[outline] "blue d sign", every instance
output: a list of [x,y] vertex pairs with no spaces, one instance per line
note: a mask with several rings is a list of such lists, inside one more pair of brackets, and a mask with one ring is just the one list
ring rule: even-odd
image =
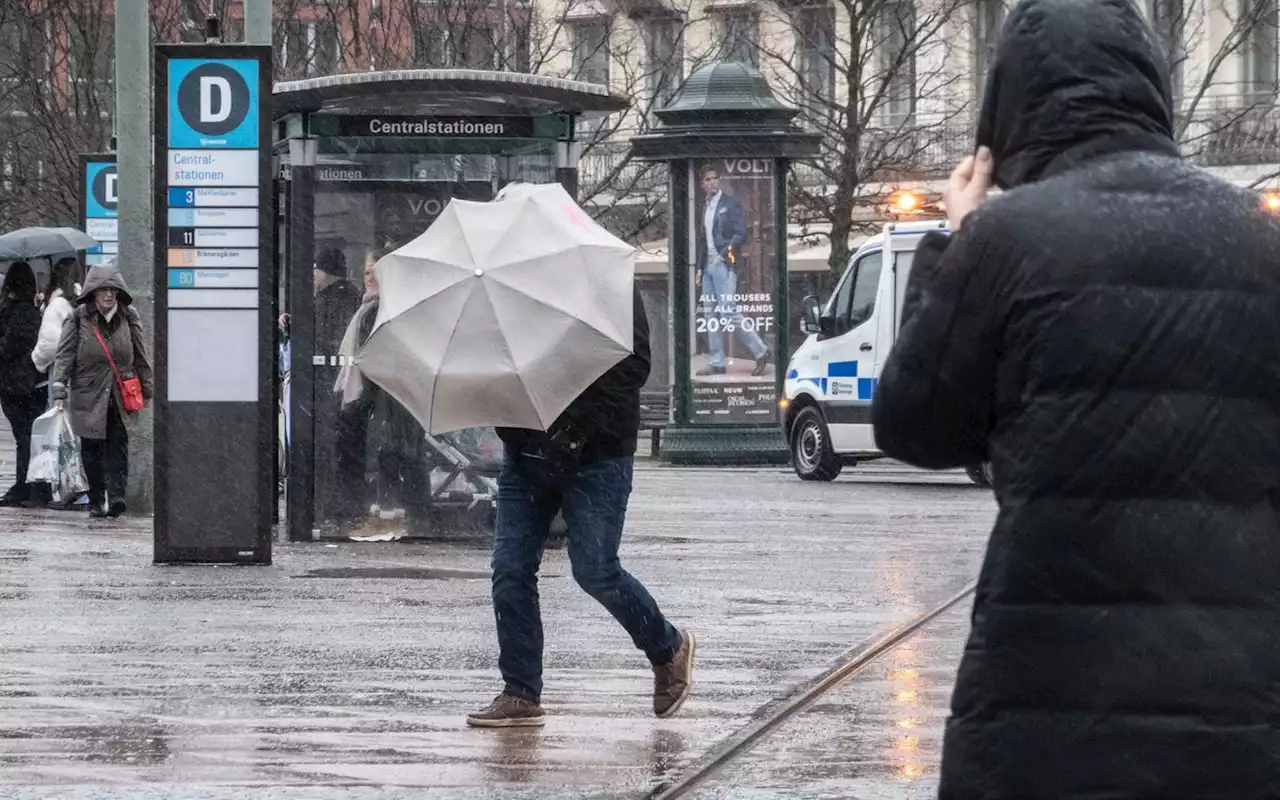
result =
[[117,216],[118,196],[118,176],[116,164],[112,163],[90,161],[86,165],[86,178],[85,215],[89,218],[109,218]]
[[258,147],[258,61],[254,59],[175,59],[169,62],[169,147],[174,148],[220,148],[253,149]]

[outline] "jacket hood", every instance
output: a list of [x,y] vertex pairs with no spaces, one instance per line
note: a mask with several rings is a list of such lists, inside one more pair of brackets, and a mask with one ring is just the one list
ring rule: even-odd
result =
[[1009,13],[988,78],[978,128],[978,145],[990,147],[995,161],[995,184],[1004,190],[1049,176],[1099,156],[1132,151],[1155,151],[1177,156],[1167,63],[1152,31],[1132,0],[1023,0]]
[[118,299],[121,305],[130,305],[132,300],[123,277],[114,261],[92,267],[87,276],[81,293],[76,302],[81,305],[88,303],[97,289],[113,287],[118,290]]

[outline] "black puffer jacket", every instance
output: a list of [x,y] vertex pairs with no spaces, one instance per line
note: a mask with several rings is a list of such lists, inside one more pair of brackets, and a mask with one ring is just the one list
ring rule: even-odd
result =
[[635,454],[640,422],[640,393],[649,376],[651,367],[650,331],[640,291],[633,291],[633,353],[598,379],[563,412],[546,433],[518,429],[500,428],[496,431],[507,449],[513,453],[538,453],[557,460],[566,468]]
[[1011,189],[973,213],[950,241],[936,236],[921,244],[911,276],[901,335],[883,370],[873,408],[877,443],[889,455],[935,469],[991,460],[999,512],[982,569],[943,748],[942,798],[1280,798],[1280,361],[1280,227],[1260,209],[1259,199],[1175,158],[1167,80],[1148,27],[1127,0],[1025,0],[1007,21],[984,108],[981,141],[993,149],[999,183]]
[[31,356],[38,338],[41,321],[40,311],[32,304],[15,301],[0,310],[0,394],[12,397],[29,395],[37,390],[37,386],[45,380],[45,376],[32,363]]

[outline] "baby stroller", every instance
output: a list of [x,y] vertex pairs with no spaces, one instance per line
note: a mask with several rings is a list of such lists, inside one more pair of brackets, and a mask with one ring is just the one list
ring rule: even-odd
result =
[[[426,435],[431,468],[432,507],[435,519],[446,527],[460,526],[492,536],[496,520],[498,481],[504,458],[503,444],[492,427],[470,429],[437,436]],[[562,518],[558,515],[552,526],[552,546],[562,544],[567,530]]]

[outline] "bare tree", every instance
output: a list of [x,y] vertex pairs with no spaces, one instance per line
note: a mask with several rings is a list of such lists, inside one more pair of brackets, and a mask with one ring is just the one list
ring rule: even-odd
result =
[[801,109],[801,123],[821,136],[821,156],[793,170],[789,191],[793,220],[809,233],[830,240],[830,267],[841,271],[849,258],[852,237],[867,227],[865,210],[883,202],[890,186],[935,178],[970,145],[973,110],[972,59],[963,51],[973,0],[839,0],[830,4],[782,4],[771,12],[773,36],[764,36],[757,46],[762,69],[773,76],[779,99]]
[[1237,4],[1180,0],[1147,0],[1150,19],[1165,52],[1177,109],[1176,139],[1185,155],[1207,167],[1266,167],[1255,171],[1252,183],[1255,187],[1280,176],[1273,166],[1280,162],[1280,118],[1275,99],[1280,86],[1280,9],[1275,0],[1250,0]]
[[[655,108],[668,100],[697,60],[684,51],[684,32],[694,21],[688,11],[665,9],[656,15],[601,13],[594,0],[565,0],[557,5],[517,0],[278,0],[274,3],[276,79],[285,80],[355,71],[413,68],[467,68],[526,72],[605,84],[616,94],[633,100],[629,111],[583,122],[576,133],[583,148],[581,193],[601,220],[633,239],[660,223],[665,204],[665,180],[661,168],[631,161],[625,139],[648,128]],[[0,226],[52,221],[73,224],[78,206],[79,155],[108,148],[114,110],[114,19],[109,4],[67,0],[46,0],[38,4],[0,3],[0,154]],[[220,19],[224,42],[243,40],[243,6],[230,0],[162,0],[152,3],[152,36],[156,42],[203,42],[207,16]],[[549,180],[554,161],[547,152],[544,178]]]

